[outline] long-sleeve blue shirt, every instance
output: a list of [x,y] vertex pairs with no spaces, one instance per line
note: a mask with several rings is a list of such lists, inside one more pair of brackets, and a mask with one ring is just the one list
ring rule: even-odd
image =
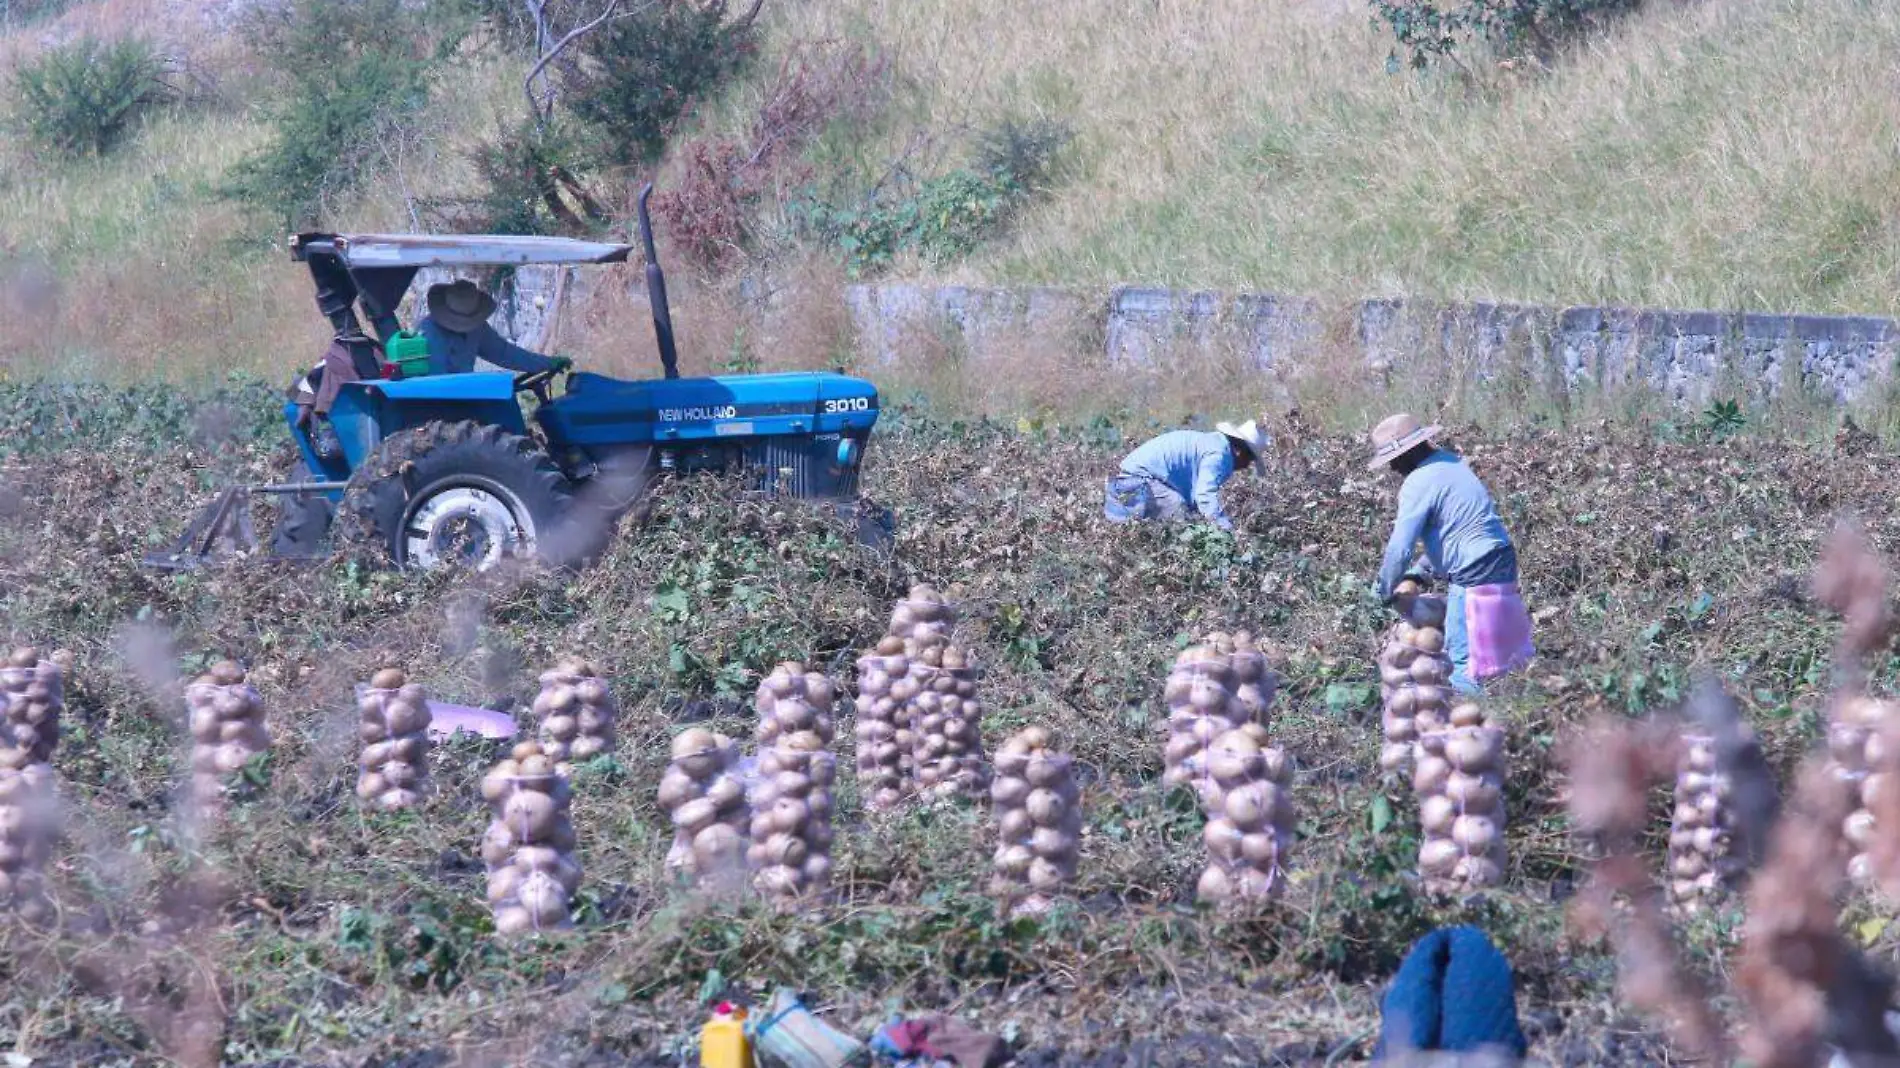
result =
[[1224,529],[1231,530],[1233,525],[1220,500],[1219,489],[1234,473],[1232,447],[1227,437],[1220,433],[1181,430],[1163,434],[1142,445],[1123,460],[1120,469],[1125,474],[1148,478],[1163,483],[1191,504],[1195,511]]
[[554,366],[551,359],[511,343],[486,323],[467,333],[453,332],[435,322],[432,317],[424,317],[418,325],[418,332],[427,340],[432,374],[465,373],[473,370],[478,357],[493,365],[520,373],[532,373],[546,370]]
[[1385,551],[1378,581],[1378,594],[1387,600],[1411,563],[1414,547],[1422,540],[1431,571],[1454,585],[1469,587],[1517,581],[1517,565],[1514,548],[1486,488],[1462,460],[1447,450],[1437,449],[1405,477],[1399,493],[1398,517]]

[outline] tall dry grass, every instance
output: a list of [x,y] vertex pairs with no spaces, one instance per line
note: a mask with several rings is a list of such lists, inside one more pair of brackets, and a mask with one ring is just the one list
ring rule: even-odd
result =
[[1383,72],[1386,45],[1361,3],[1260,4],[1215,0],[1110,5],[1077,0],[1022,4],[982,0],[843,0],[776,6],[779,37],[862,36],[882,48],[896,68],[901,113],[859,160],[876,167],[919,126],[938,132],[980,126],[1004,115],[1042,114],[1069,120],[1078,134],[1068,182],[990,251],[954,273],[990,281],[1177,284],[1349,296],[1422,295],[1532,301],[1894,314],[1900,307],[1892,282],[1900,253],[1900,106],[1892,57],[1900,52],[1900,5],[1853,0],[1753,0],[1655,5],[1543,73],[1494,71],[1482,88]]

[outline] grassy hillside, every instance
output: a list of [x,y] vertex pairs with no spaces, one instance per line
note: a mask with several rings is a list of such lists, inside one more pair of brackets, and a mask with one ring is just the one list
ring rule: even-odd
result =
[[888,50],[898,72],[901,104],[909,120],[940,131],[1030,111],[1067,120],[1078,134],[1070,178],[1010,236],[955,273],[964,278],[1096,284],[1143,282],[1359,295],[1422,294],[1558,303],[1621,302],[1669,306],[1895,313],[1900,306],[1890,281],[1900,261],[1900,103],[1892,91],[1889,59],[1900,47],[1900,7],[1854,0],[1737,0],[1708,4],[1660,3],[1547,70],[1489,71],[1481,88],[1382,72],[1388,42],[1354,3],[1251,4],[1220,0],[1104,6],[1074,1],[1029,5],[958,0],[849,0],[789,7],[780,17],[787,36],[864,36]]
[[[1699,4],[1659,3],[1543,69],[1481,69],[1477,80],[1384,73],[1388,41],[1349,0],[1263,5],[1214,0],[1115,6],[931,0],[768,3],[761,56],[738,82],[704,104],[675,140],[746,129],[786,55],[819,42],[859,42],[888,64],[885,102],[805,147],[801,168],[758,208],[760,230],[782,239],[744,268],[797,285],[796,324],[780,313],[768,336],[728,281],[676,279],[689,365],[719,367],[751,344],[766,363],[830,361],[848,339],[837,305],[838,248],[791,225],[806,188],[847,200],[900,170],[926,178],[966,160],[977,137],[1006,119],[1049,119],[1072,131],[1048,189],[966,256],[933,262],[901,255],[883,277],[1086,285],[1170,283],[1354,297],[1390,295],[1900,314],[1900,99],[1891,92],[1888,58],[1900,51],[1900,8],[1858,0],[1739,0]],[[71,163],[41,157],[13,139],[0,144],[0,285],[51,271],[60,298],[0,319],[0,357],[6,365],[118,377],[204,378],[237,367],[279,378],[315,353],[323,337],[302,273],[285,260],[276,227],[220,195],[232,166],[269,135],[259,64],[232,35],[226,5],[156,0],[90,0],[55,19],[0,36],[0,67],[80,29],[155,34],[209,77],[210,93],[152,123],[106,160]],[[340,227],[412,227],[417,200],[470,192],[469,149],[520,114],[519,60],[480,34],[440,73],[433,109],[375,165],[369,187],[332,207]],[[597,364],[619,366],[644,329],[608,316],[576,351]],[[661,186],[677,185],[682,173],[677,150],[658,169]]]

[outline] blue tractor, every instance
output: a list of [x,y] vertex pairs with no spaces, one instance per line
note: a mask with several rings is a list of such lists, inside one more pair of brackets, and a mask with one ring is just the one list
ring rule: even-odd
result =
[[[636,382],[565,370],[523,375],[494,371],[413,376],[389,358],[418,340],[399,329],[395,310],[421,268],[624,263],[634,246],[542,237],[302,234],[290,238],[291,256],[307,265],[340,344],[353,341],[370,353],[363,375],[338,387],[329,414],[336,441],[314,441],[307,405],[288,399],[284,414],[302,462],[302,477],[283,484],[229,488],[204,510],[172,551],[147,555],[150,566],[181,570],[257,544],[250,508],[253,494],[275,495],[283,504],[271,551],[278,556],[316,556],[338,546],[407,568],[459,567],[484,570],[510,557],[532,557],[558,564],[579,563],[600,549],[605,535],[658,474],[738,470],[764,491],[833,502],[857,512],[861,532],[878,524],[857,504],[859,467],[880,407],[876,388],[862,379],[831,372],[680,377],[663,275],[657,263],[646,205],[649,186],[638,202],[647,284],[664,377]],[[359,302],[381,341],[365,336],[354,313]]]

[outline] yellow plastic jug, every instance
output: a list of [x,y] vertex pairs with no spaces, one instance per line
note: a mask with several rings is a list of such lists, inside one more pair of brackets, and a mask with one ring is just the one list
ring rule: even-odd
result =
[[744,1011],[727,1002],[723,1002],[715,1007],[714,1014],[703,1026],[700,1035],[700,1065],[704,1068],[752,1068],[753,1062],[748,1038],[744,1028]]

